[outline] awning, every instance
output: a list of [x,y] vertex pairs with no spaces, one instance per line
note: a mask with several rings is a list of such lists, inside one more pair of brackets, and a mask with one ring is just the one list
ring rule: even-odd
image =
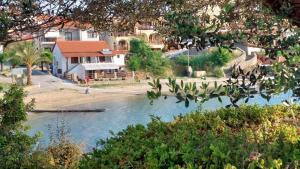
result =
[[87,64],[82,64],[83,68],[86,70],[106,70],[115,69],[119,69],[120,66],[116,65],[117,64],[107,63],[89,63]]

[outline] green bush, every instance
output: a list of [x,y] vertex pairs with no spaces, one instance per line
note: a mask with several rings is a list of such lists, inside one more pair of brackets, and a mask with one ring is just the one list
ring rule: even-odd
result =
[[292,108],[280,106],[269,107],[247,106],[243,106],[239,108],[220,109],[212,112],[198,112],[189,114],[183,117],[178,117],[172,122],[167,123],[162,121],[158,118],[153,118],[152,122],[145,128],[143,125],[131,126],[109,139],[100,142],[99,147],[90,153],[86,154],[80,162],[80,168],[86,168],[90,169],[97,168],[184,168],[289,168],[299,168],[300,156],[300,133],[299,129],[300,111],[299,107]]
[[130,48],[130,51],[131,55],[128,62],[127,61],[127,66],[130,70],[134,71],[138,71],[140,70],[151,73],[155,76],[164,76],[166,72],[171,66],[171,65],[168,59],[162,57],[162,53],[158,51],[152,51],[150,48],[144,41],[136,39],[134,39],[130,41],[131,50]]
[[[223,48],[214,49],[214,50],[210,52],[205,52],[198,56],[191,56],[190,59],[190,66],[192,66],[193,70],[201,70],[210,71],[217,67],[218,68],[219,68],[225,65],[233,58],[233,54],[227,49]],[[183,55],[176,58],[175,63],[179,65],[186,66],[188,65],[188,60],[187,56]],[[218,71],[221,69],[217,69]]]
[[220,68],[216,67],[218,68],[214,68],[206,74],[209,75],[207,76],[215,77],[219,78],[224,77],[224,71]]

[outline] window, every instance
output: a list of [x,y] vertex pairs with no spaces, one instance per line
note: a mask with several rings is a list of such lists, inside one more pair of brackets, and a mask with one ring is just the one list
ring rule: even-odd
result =
[[62,74],[62,69],[58,69],[57,72],[58,74]]
[[65,40],[67,40],[71,41],[72,39],[72,32],[65,32]]
[[84,63],[83,57],[80,57],[79,60],[80,63]]
[[79,62],[78,57],[71,57],[71,64],[78,64]]
[[104,61],[105,63],[105,57],[99,57],[99,62],[103,63]]
[[120,55],[117,55],[117,58],[120,58]]
[[89,31],[87,32],[88,38],[97,38],[97,32]]
[[86,63],[91,63],[91,57],[86,57]]

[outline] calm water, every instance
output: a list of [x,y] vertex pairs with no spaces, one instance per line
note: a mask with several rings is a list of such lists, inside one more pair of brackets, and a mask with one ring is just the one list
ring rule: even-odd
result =
[[[63,120],[70,131],[71,137],[76,143],[84,145],[84,150],[89,150],[96,145],[96,142],[100,139],[104,139],[111,136],[110,131],[117,132],[123,130],[129,125],[141,124],[146,125],[151,119],[151,115],[159,117],[164,121],[170,121],[174,119],[174,116],[177,116],[181,114],[185,114],[198,109],[199,105],[193,103],[186,109],[183,103],[176,104],[176,98],[169,98],[166,100],[162,99],[155,101],[153,105],[149,105],[149,100],[144,96],[130,96],[132,97],[110,99],[104,102],[96,102],[78,106],[81,108],[105,108],[106,112],[96,113],[53,113],[33,114],[29,115],[27,124],[31,126],[30,134],[33,134],[39,131],[43,133],[43,137],[41,138],[39,143],[45,145],[49,142],[49,125],[55,126]],[[275,104],[279,103],[284,99],[290,97],[291,93],[274,96],[269,103],[258,96],[249,101],[250,104],[258,104],[262,105],[269,104]],[[212,99],[203,104],[202,108],[205,109],[212,110],[227,105],[228,101],[226,98],[222,105],[216,99]]]

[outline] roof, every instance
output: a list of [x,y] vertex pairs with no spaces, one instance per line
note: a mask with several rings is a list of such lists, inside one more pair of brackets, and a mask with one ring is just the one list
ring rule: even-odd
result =
[[[126,51],[122,50],[111,50],[109,46],[108,45],[105,41],[57,41],[56,44],[59,48],[62,54],[66,57],[85,57],[90,56],[88,57],[105,56],[113,56],[119,54],[124,54],[128,52]],[[104,49],[108,49],[112,51],[110,52],[112,53],[102,53],[100,52]]]
[[119,66],[115,64],[111,63],[89,63],[87,64],[82,64],[82,66],[83,66],[85,70],[106,70],[115,69],[119,69]]

